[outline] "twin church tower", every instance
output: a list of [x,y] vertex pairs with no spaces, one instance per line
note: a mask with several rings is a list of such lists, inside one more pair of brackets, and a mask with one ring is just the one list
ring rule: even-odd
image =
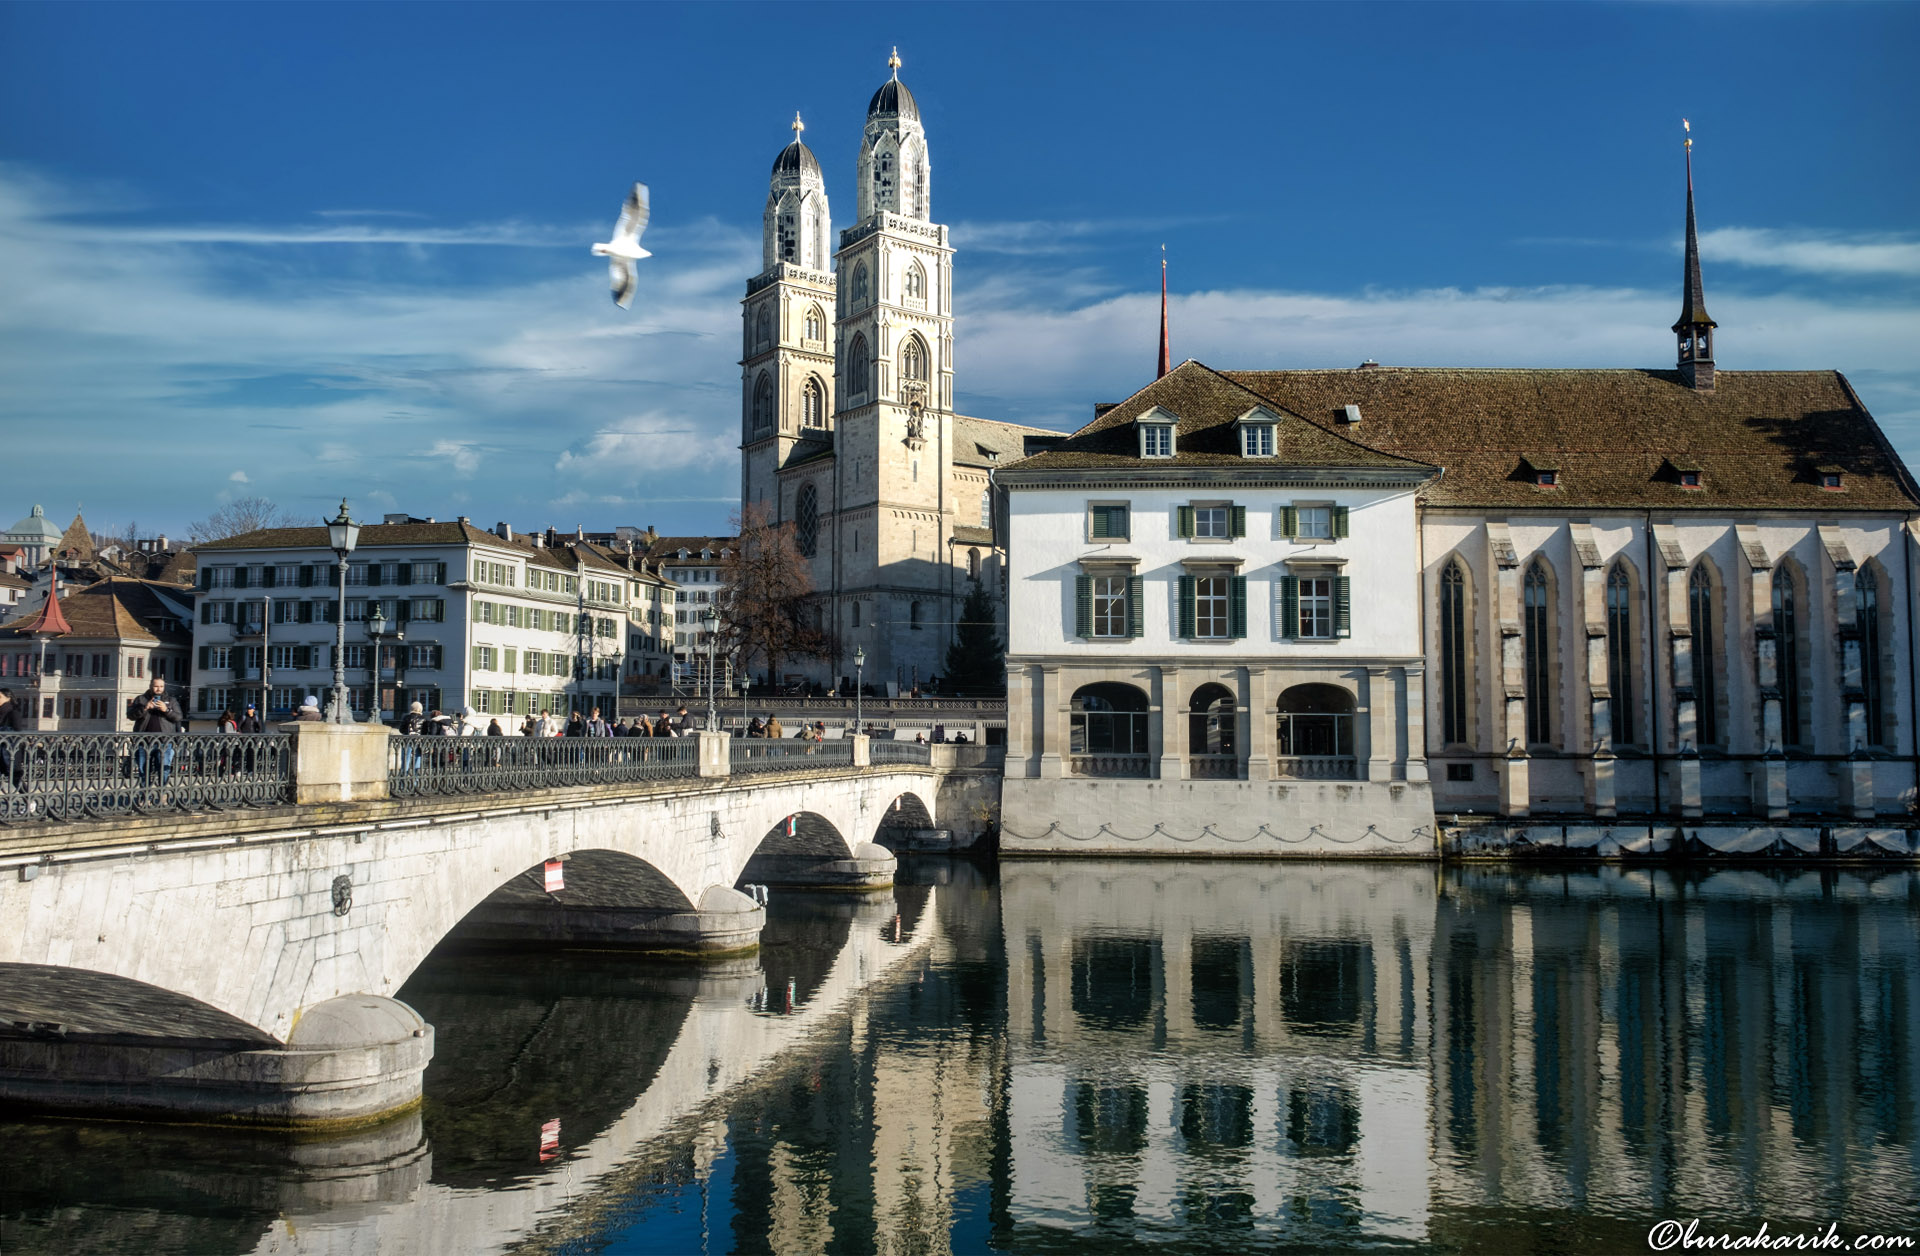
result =
[[992,466],[1021,458],[1023,438],[1035,429],[959,415],[953,411],[953,252],[946,227],[932,221],[930,150],[917,102],[899,77],[897,49],[890,76],[869,101],[856,170],[856,221],[834,237],[823,170],[794,119],[795,139],[774,160],[763,220],[763,271],[748,281],[743,306],[742,500],[772,521],[791,523],[799,550],[811,564],[815,623],[837,643],[837,658],[782,665],[830,687],[852,681],[856,648],[864,652],[866,682],[906,690],[939,674],[971,576],[1003,602],[1003,566],[992,545],[989,481]]

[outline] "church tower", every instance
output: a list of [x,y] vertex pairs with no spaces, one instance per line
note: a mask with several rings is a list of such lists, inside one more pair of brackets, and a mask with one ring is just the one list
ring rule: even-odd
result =
[[1705,306],[1697,236],[1691,158],[1690,124],[1683,120],[1683,125],[1689,133],[1685,142],[1687,178],[1683,275],[1683,304],[1681,314],[1672,329],[1678,341],[1678,369],[1683,382],[1696,391],[1711,391],[1714,386],[1713,332],[1717,325],[1708,314]]
[[834,410],[834,332],[835,285],[829,250],[832,237],[828,199],[819,163],[800,138],[805,126],[797,113],[792,126],[796,138],[775,157],[763,219],[763,271],[748,282],[743,304],[742,411],[742,503],[759,503],[769,518],[781,518],[777,475],[798,453],[831,441]]
[[857,164],[858,221],[841,234],[838,261],[838,512],[835,522],[836,631],[849,655],[857,644],[866,649],[868,680],[913,683],[943,670],[954,592],[947,549],[954,503],[947,500],[954,431],[952,375],[952,251],[946,227],[930,220],[930,157],[917,102],[899,77],[897,48],[889,62],[894,74],[871,97]]

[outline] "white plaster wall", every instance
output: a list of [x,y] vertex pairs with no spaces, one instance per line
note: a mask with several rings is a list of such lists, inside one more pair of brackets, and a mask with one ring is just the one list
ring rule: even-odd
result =
[[[1410,491],[1223,487],[1219,488],[1019,489],[1009,492],[1009,657],[1099,658],[1111,654],[1138,654],[1214,660],[1227,656],[1300,659],[1419,655],[1419,571],[1414,494]],[[1322,641],[1289,640],[1279,635],[1276,607],[1285,560],[1324,556],[1347,559],[1342,573],[1352,580],[1352,636]],[[1247,578],[1247,638],[1237,642],[1184,641],[1178,637],[1177,591],[1182,559],[1243,558],[1240,574]],[[1084,641],[1075,636],[1075,583],[1082,558],[1127,554],[1140,560],[1135,573],[1143,578],[1144,636],[1138,640]],[[1177,536],[1177,506],[1224,499],[1247,507],[1247,537],[1230,541],[1186,540]],[[1280,536],[1280,509],[1293,502],[1342,505],[1350,508],[1348,539],[1298,544]],[[1094,542],[1088,538],[1088,503],[1127,502],[1131,512],[1131,540]]]

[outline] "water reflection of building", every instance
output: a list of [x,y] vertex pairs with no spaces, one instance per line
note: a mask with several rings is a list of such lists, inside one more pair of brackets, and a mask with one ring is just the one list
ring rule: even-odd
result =
[[1434,1236],[1444,1246],[1475,1245],[1471,1231],[1492,1199],[1510,1210],[1588,1215],[1769,1217],[1776,1224],[1841,1218],[1863,1230],[1876,1213],[1904,1230],[1917,1183],[1914,1074],[1920,1063],[1920,962],[1909,898],[1920,883],[1912,874],[1720,872],[1703,879],[1605,871],[1562,879],[1483,872],[1450,874],[1440,899],[1433,944]]
[[1109,862],[1052,865],[1023,861],[1002,867],[1002,904],[1007,956],[1012,1219],[1015,1227],[1152,1229],[1200,1224],[1307,1233],[1328,1226],[1410,1238],[1425,1234],[1427,1209],[1428,950],[1434,911],[1433,877],[1390,867]]

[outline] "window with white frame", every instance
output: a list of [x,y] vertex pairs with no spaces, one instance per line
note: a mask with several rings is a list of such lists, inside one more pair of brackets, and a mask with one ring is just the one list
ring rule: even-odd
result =
[[1334,634],[1334,582],[1331,576],[1302,577],[1299,581],[1299,636],[1303,638],[1331,638]]
[[1229,537],[1231,511],[1229,506],[1222,504],[1193,507],[1193,537],[1201,539],[1225,539]]
[[1348,508],[1327,503],[1294,503],[1281,509],[1281,535],[1297,541],[1314,541],[1344,539],[1348,534]]
[[1246,424],[1241,427],[1242,453],[1244,457],[1272,457],[1274,450],[1274,427],[1269,424]]
[[279,670],[291,670],[294,666],[294,647],[290,645],[275,645],[269,648],[268,658],[270,667]]
[[1129,635],[1129,578],[1125,573],[1096,575],[1092,577],[1093,617],[1093,635],[1097,637],[1124,637]]
[[231,667],[231,647],[225,646],[214,646],[208,648],[208,668],[224,670]]
[[1140,429],[1141,458],[1169,458],[1173,456],[1174,448],[1174,438],[1173,427],[1169,424],[1143,424]]
[[1128,540],[1130,535],[1129,507],[1127,503],[1091,503],[1089,507],[1089,522],[1088,534],[1091,540]]

